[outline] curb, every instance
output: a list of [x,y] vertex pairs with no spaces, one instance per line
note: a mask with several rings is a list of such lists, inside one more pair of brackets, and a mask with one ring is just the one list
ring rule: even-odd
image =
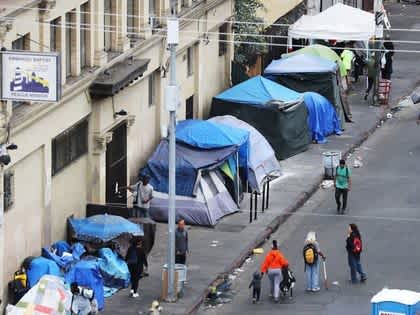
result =
[[[320,174],[311,186],[308,191],[301,192],[295,200],[287,207],[280,211],[285,214],[280,214],[273,219],[262,232],[259,233],[256,238],[247,245],[245,249],[243,249],[234,261],[226,267],[224,271],[216,276],[209,282],[207,287],[211,286],[220,281],[234,270],[242,265],[248,257],[252,254],[252,250],[265,242],[281,225],[310,199],[318,190],[324,178],[323,174]],[[369,138],[376,130],[381,121],[386,121],[386,115],[389,109],[389,105],[381,107],[382,111],[377,118],[373,127],[362,133],[352,145],[344,151],[343,156],[346,157]],[[187,309],[185,314],[194,315],[202,304],[208,293],[206,289]]]

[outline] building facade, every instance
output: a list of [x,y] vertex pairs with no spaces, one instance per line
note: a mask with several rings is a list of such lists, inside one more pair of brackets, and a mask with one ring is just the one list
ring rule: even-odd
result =
[[[9,49],[39,51],[59,51],[61,56],[61,70],[62,98],[58,103],[18,102],[8,103],[10,111],[10,141],[18,144],[18,150],[9,152],[13,161],[4,169],[4,217],[0,232],[1,257],[0,261],[1,295],[4,302],[7,283],[25,258],[39,255],[42,247],[66,237],[66,221],[70,216],[84,217],[87,203],[130,203],[128,196],[118,193],[118,188],[134,182],[140,167],[145,163],[166,130],[168,115],[164,107],[164,88],[169,77],[169,53],[166,48],[165,30],[166,16],[170,13],[169,0],[53,0],[30,1],[18,0],[7,4],[1,4],[0,39],[2,47]],[[180,0],[175,9],[180,17],[180,42],[177,53],[177,80],[181,90],[181,103],[177,115],[179,120],[187,118],[206,118],[212,97],[229,86],[230,70],[233,53],[230,36],[225,34],[231,32],[229,21],[233,11],[233,0]]]

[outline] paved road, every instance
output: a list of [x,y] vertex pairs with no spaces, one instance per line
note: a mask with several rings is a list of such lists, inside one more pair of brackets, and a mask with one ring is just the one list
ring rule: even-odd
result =
[[[234,298],[231,303],[208,309],[202,307],[199,314],[270,314],[277,312],[286,315],[355,315],[370,315],[370,298],[383,287],[410,289],[420,291],[420,265],[418,261],[418,240],[420,236],[420,180],[418,176],[420,172],[420,128],[415,123],[415,116],[420,108],[410,108],[401,112],[382,127],[352,156],[361,156],[364,164],[362,168],[353,170],[353,189],[350,196],[350,213],[343,216],[335,214],[335,204],[332,190],[324,190],[317,192],[301,210],[277,231],[273,237],[281,241],[281,248],[288,258],[298,279],[294,301],[283,304],[273,304],[268,298],[268,281],[265,280],[262,303],[258,305],[251,304],[248,286],[252,273],[259,268],[263,257],[253,257],[251,262],[244,265],[233,285]],[[322,290],[319,294],[305,293],[304,282],[302,248],[306,233],[311,230],[317,231],[319,241],[322,249],[328,257],[328,270],[330,281],[339,282],[328,291]],[[349,272],[344,249],[347,225],[352,222],[358,223],[364,238],[365,250],[362,261],[369,278],[366,284],[353,285],[349,283]],[[415,79],[419,80],[418,67],[410,67],[409,60],[418,65],[418,55],[397,54],[395,76],[401,84],[393,88],[401,93],[407,89],[411,89]],[[419,7],[393,5],[390,10],[393,14],[393,28],[420,28]],[[412,34],[400,33],[397,38],[407,40],[414,39]],[[406,49],[419,49],[398,44],[395,46]]]

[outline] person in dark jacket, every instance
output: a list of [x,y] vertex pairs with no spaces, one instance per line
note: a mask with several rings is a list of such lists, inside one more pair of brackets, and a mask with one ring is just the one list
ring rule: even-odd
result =
[[185,265],[186,263],[186,256],[189,251],[189,246],[188,233],[185,228],[185,221],[181,219],[178,223],[178,226],[175,232],[175,248],[176,254],[175,259],[175,263]]
[[142,241],[137,239],[133,238],[130,246],[127,252],[126,260],[130,274],[131,288],[131,292],[130,290],[131,296],[135,298],[139,297],[138,290],[138,284],[144,269],[144,267],[148,267],[147,259],[144,249],[143,251],[143,246]]
[[262,275],[259,271],[255,271],[253,275],[253,278],[249,286],[249,288],[251,288],[253,289],[252,294],[252,301],[254,304],[260,300],[261,290]]
[[346,240],[346,248],[348,255],[348,261],[350,269],[351,279],[352,283],[357,283],[357,272],[360,276],[360,281],[363,282],[367,280],[367,276],[364,272],[361,263],[360,258],[362,250],[362,240],[361,235],[358,228],[356,224],[353,223],[349,225],[348,232],[348,236]]
[[393,42],[390,40],[390,36],[386,34],[385,39],[386,39],[383,44],[385,51],[385,63],[381,70],[382,70],[382,78],[384,79],[391,80],[391,75],[393,71],[393,66],[394,46]]

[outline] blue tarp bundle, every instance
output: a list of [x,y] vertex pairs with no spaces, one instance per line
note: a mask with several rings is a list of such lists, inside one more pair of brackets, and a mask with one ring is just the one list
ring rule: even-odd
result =
[[123,217],[105,214],[106,215],[96,215],[88,218],[78,219],[73,218],[69,220],[70,225],[74,232],[74,237],[80,241],[97,242],[99,243],[111,241],[112,239],[116,238],[122,234],[127,233],[136,236],[143,236],[144,234],[143,229],[138,225],[131,222]]
[[[249,131],[243,129],[237,128],[211,121],[199,120],[186,120],[178,123],[176,129],[176,140],[189,145],[193,147],[207,150],[208,149],[215,149],[229,147],[235,147],[239,149],[239,165],[246,168],[248,167],[249,147]],[[203,154],[207,154],[204,151]]]
[[305,103],[309,113],[308,120],[308,124],[312,133],[312,139],[320,143],[326,143],[326,137],[334,133],[337,134],[341,134],[340,124],[340,120],[333,106],[326,98],[321,95],[317,93],[311,92],[304,92],[304,97]]
[[99,250],[99,267],[106,287],[109,288],[119,289],[128,287],[130,280],[130,275],[128,267],[125,261],[120,258],[115,252],[108,248],[103,248]]
[[40,279],[42,276],[47,275],[61,276],[60,270],[57,264],[52,260],[48,259],[44,257],[37,257],[32,260],[27,271],[27,275],[28,279],[29,287],[33,287]]
[[93,289],[95,297],[98,303],[99,310],[102,310],[104,307],[104,283],[103,278],[100,271],[98,259],[93,259],[91,260],[84,260],[80,261],[73,265],[69,272],[66,273],[65,278],[66,283],[70,284],[73,282],[77,282],[79,286],[83,286]]
[[[176,150],[177,155],[176,160],[176,195],[189,196],[193,195],[196,182],[199,170],[206,169],[212,169],[220,165],[237,151],[237,147],[233,146],[217,149],[202,150],[182,143],[176,143]],[[140,174],[150,176],[150,182],[156,191],[164,193],[168,193],[168,163],[169,149],[168,142],[165,138],[160,143],[155,151],[150,158],[145,167],[141,170]]]
[[266,67],[264,71],[264,75],[266,76],[270,74],[277,74],[300,73],[309,73],[336,72],[338,65],[335,63],[327,59],[315,56],[302,54],[299,54],[286,58],[274,60]]
[[258,106],[265,106],[267,102],[275,100],[286,102],[296,101],[302,98],[301,94],[274,82],[261,76],[256,76],[229,89],[221,93],[214,98],[235,103],[240,103]]
[[63,241],[59,241],[53,244],[52,244],[50,248],[44,247],[42,250],[42,256],[48,259],[52,260],[57,263],[58,266],[63,269],[66,270],[76,261],[80,260],[81,256],[86,252],[82,244],[76,243],[71,247],[67,242]]

